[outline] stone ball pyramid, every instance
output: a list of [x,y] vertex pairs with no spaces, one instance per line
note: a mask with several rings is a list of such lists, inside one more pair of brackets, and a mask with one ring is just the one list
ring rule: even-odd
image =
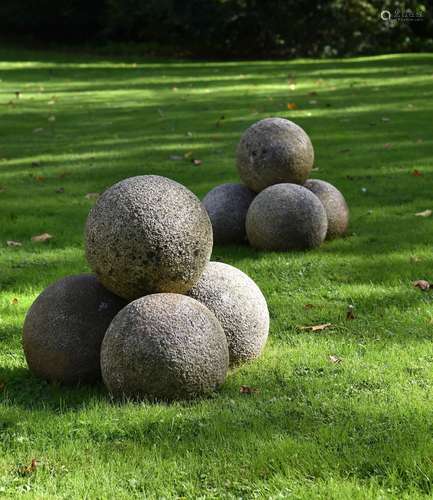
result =
[[346,233],[349,221],[349,209],[342,193],[330,183],[316,179],[308,179],[314,164],[314,150],[310,138],[302,128],[293,122],[283,118],[271,117],[259,121],[250,126],[242,135],[236,151],[236,166],[242,184],[225,184],[215,187],[205,196],[203,203],[208,212],[213,228],[214,240],[216,244],[235,244],[243,241],[260,250],[276,251],[305,250],[317,247],[326,239],[332,239],[342,236]]
[[213,243],[212,226],[206,210],[195,195],[181,184],[162,176],[143,175],[125,179],[110,187],[99,197],[88,216],[85,229],[85,254],[93,274],[66,277],[51,285],[40,294],[28,311],[23,327],[23,343],[26,360],[33,374],[52,382],[71,385],[94,382],[101,379],[113,397],[167,401],[191,399],[209,394],[225,381],[229,369],[258,357],[264,348],[269,331],[269,313],[265,298],[253,280],[234,267],[210,262]]

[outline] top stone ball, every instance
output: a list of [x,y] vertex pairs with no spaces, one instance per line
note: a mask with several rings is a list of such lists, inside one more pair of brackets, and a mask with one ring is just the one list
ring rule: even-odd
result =
[[148,294],[162,292],[185,293],[197,283],[211,255],[213,242],[212,227],[206,211],[196,196],[181,184],[164,177],[151,175],[128,178],[112,186],[101,195],[89,214],[86,225],[86,256],[90,266],[104,286],[116,294],[128,300],[132,300]]
[[311,171],[314,160],[314,152],[312,144],[306,132],[300,127],[291,121],[281,118],[268,118],[259,121],[248,128],[244,133],[237,147],[237,166],[240,177],[244,184],[254,191],[259,192],[271,185],[285,183],[303,184],[307,179]]

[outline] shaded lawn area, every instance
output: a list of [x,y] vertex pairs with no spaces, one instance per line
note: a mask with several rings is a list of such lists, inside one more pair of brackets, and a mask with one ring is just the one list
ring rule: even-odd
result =
[[[57,54],[4,51],[0,53],[0,427],[0,496],[15,497],[25,492],[29,498],[193,498],[418,498],[432,495],[433,465],[433,319],[432,296],[412,287],[413,279],[433,279],[433,217],[417,217],[413,214],[433,208],[433,54],[395,55],[370,58],[265,62],[157,62],[113,60]],[[330,181],[344,192],[352,212],[349,237],[324,244],[320,249],[304,253],[261,253],[247,247],[215,247],[213,256],[246,271],[260,286],[268,299],[271,316],[270,338],[262,359],[231,374],[221,391],[213,399],[186,404],[120,404],[112,402],[102,388],[62,388],[37,380],[28,373],[21,348],[21,328],[27,308],[45,286],[64,275],[88,271],[83,252],[83,225],[93,201],[85,194],[99,192],[124,177],[143,174],[162,174],[185,184],[201,197],[218,183],[237,181],[233,152],[243,130],[258,119],[274,115],[293,119],[309,133],[316,151],[316,177]],[[300,331],[299,326],[331,322],[333,327],[319,332]],[[32,243],[30,237],[47,231],[55,238],[44,243]],[[241,384],[259,389],[254,395],[239,394]],[[347,305],[355,305],[355,320],[346,320]],[[6,240],[22,241],[22,247],[7,247]],[[36,471],[28,470],[33,457],[39,461]],[[341,363],[331,363],[331,354],[341,358]],[[202,165],[193,165],[191,158],[202,160]],[[186,160],[172,159],[186,154]]]

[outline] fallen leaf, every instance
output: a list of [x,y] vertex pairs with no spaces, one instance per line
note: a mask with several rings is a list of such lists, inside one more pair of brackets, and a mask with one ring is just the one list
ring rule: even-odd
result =
[[423,175],[421,171],[417,169],[414,169],[411,173],[412,176],[418,177]]
[[99,193],[95,192],[90,192],[85,195],[86,200],[87,199],[92,200],[96,200],[100,195]]
[[197,166],[201,165],[203,163],[202,160],[196,159],[192,159],[192,163]]
[[328,358],[331,363],[338,364],[342,362],[342,359],[339,357],[335,355],[329,355],[329,357]]
[[346,320],[354,320],[355,318],[354,312],[354,307],[353,305],[349,305],[347,311],[346,316]]
[[432,214],[432,210],[428,209],[425,210],[421,212],[416,213],[413,215],[420,217],[430,217]]
[[53,236],[48,233],[41,233],[43,234],[33,236],[31,239],[34,242],[44,242],[49,240],[53,238]]
[[14,297],[16,298],[14,298],[11,300],[11,304],[15,305],[18,304],[19,300],[18,302],[18,298]]
[[240,391],[238,391],[242,394],[252,394],[257,393],[260,391],[256,388],[251,387],[247,386],[242,386],[244,385],[240,386]]
[[28,475],[34,473],[36,470],[38,465],[38,461],[34,458],[33,458],[30,465],[26,466],[23,466],[19,468],[19,473],[22,475]]
[[311,309],[315,307],[314,304],[308,303],[306,304],[304,304],[304,309]]
[[419,289],[423,291],[427,291],[429,290],[431,285],[428,281],[424,280],[418,280],[413,282],[413,286],[417,288],[421,288]]
[[300,329],[303,330],[312,331],[312,332],[325,330],[326,329],[333,325],[330,323],[325,323],[323,324],[307,326],[301,326]]
[[295,102],[291,102],[287,104],[287,108],[290,110],[294,110],[299,108],[298,107]]
[[7,246],[12,247],[21,247],[22,245],[22,243],[18,241],[12,240],[7,240]]
[[41,175],[35,175],[37,176],[33,176],[36,181],[39,182],[43,182],[45,179],[45,177]]

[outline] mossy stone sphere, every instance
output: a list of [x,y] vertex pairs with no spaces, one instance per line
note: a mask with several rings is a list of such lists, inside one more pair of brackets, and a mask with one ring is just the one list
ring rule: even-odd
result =
[[237,244],[246,242],[245,220],[248,209],[256,194],[245,186],[241,184],[228,183],[217,186],[207,193],[202,202],[208,213],[212,224],[213,234],[213,239],[215,244]]
[[256,196],[247,213],[246,226],[247,236],[251,245],[257,249],[278,251],[311,249],[320,245],[326,237],[328,223],[325,209],[317,196],[304,187],[293,184],[279,184],[269,187]]
[[322,203],[325,209],[327,215],[328,221],[327,239],[333,239],[346,233],[349,222],[349,209],[345,199],[341,192],[331,184],[325,181],[316,179],[308,179],[304,185],[304,186],[316,195]]
[[63,278],[47,287],[36,299],[27,313],[23,329],[23,344],[25,356],[31,372],[41,378],[66,384],[88,383],[100,380],[100,347],[106,331],[113,318],[127,302],[113,294],[102,286],[93,274],[83,274]]
[[304,130],[294,122],[281,118],[268,118],[259,121],[248,128],[242,136],[237,148],[237,166],[242,182],[255,192],[259,192],[271,185],[282,183],[288,183],[303,184],[307,179],[311,171],[314,161],[314,150],[310,139]]
[[130,300],[152,293],[165,292],[186,293],[198,280],[211,255],[212,247],[212,227],[206,211],[196,196],[184,186],[168,178],[152,175],[147,175],[128,178],[107,189],[99,198],[89,214],[86,225],[86,256],[90,266],[104,286],[118,295]]
[[210,262],[206,267],[202,277],[194,288],[188,294],[202,303],[212,311],[220,322],[227,337],[230,356],[230,366],[238,365],[258,357],[261,353],[267,340],[269,329],[269,314],[266,301],[260,289],[252,279],[237,268],[220,262]]
[[103,379],[109,391],[116,397],[128,397],[136,399],[165,400],[189,399],[210,393],[224,382],[228,368],[229,358],[227,343],[222,327],[212,312],[202,304],[185,295],[161,293],[140,298],[126,306],[113,320],[105,336],[101,350],[101,364]]

